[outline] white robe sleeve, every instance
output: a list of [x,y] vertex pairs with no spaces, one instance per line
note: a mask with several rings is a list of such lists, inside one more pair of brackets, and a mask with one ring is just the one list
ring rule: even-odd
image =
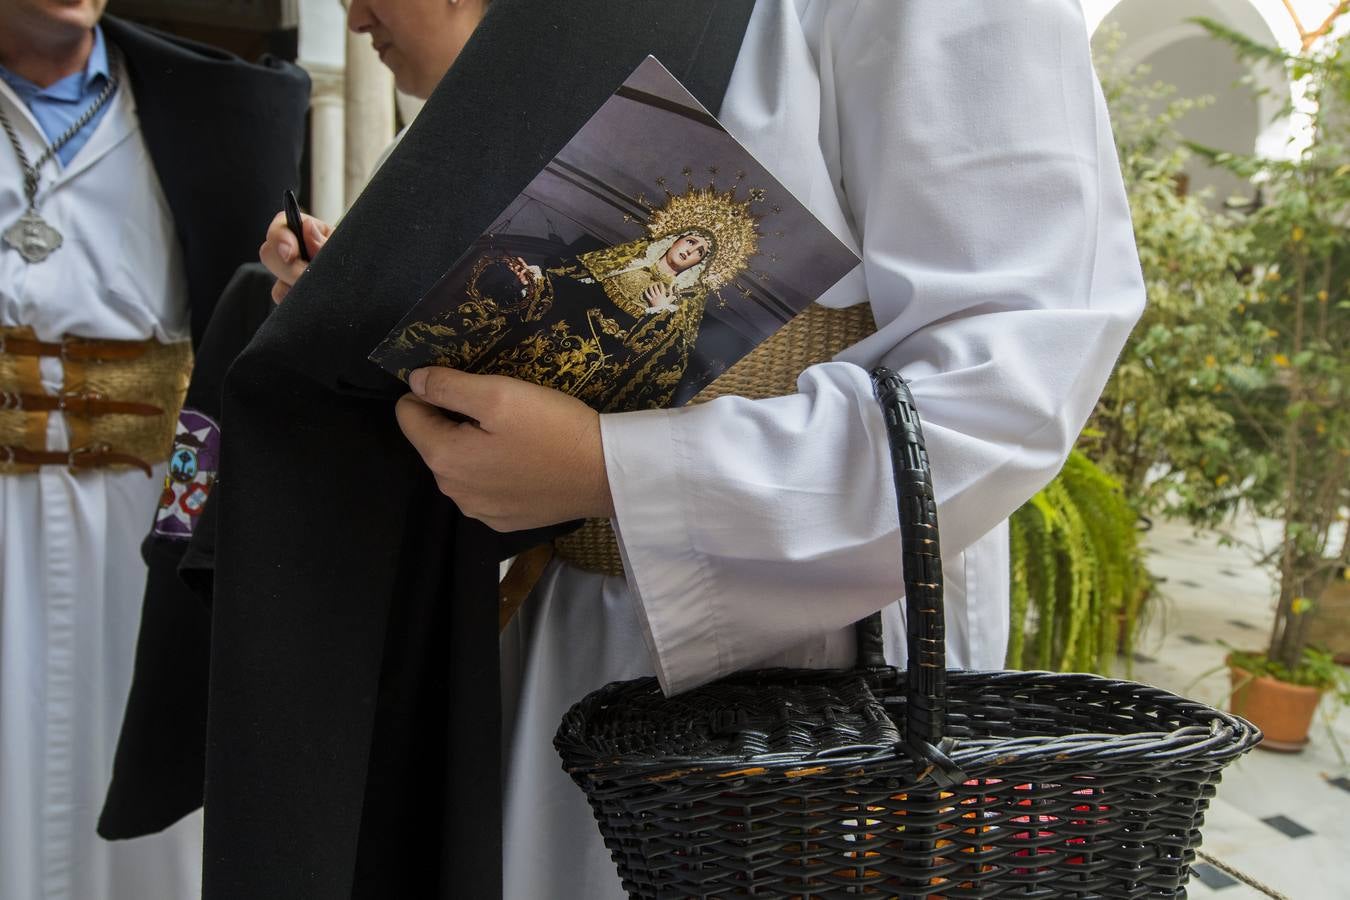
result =
[[1079,6],[1072,0],[953,4],[939,0],[863,0],[829,9],[819,39],[823,147],[861,239],[864,281],[880,331],[831,362],[803,372],[795,395],[761,402],[729,397],[693,408],[602,416],[602,433],[621,549],[662,687],[673,694],[749,666],[892,603],[902,592],[894,492],[885,435],[865,369],[884,361],[910,380],[928,439],[945,556],[951,559],[997,525],[1056,474],[1095,402],[1143,303],[1143,288],[1120,172]]

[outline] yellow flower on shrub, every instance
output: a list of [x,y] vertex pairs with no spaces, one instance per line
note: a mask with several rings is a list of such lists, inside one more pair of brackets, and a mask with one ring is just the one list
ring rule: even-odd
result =
[[1225,485],[1230,479],[1230,475],[1223,473],[1216,477],[1214,481],[1215,485],[1221,487]]
[[1277,353],[1271,358],[1274,365],[1281,368],[1287,368],[1290,364],[1289,358],[1284,353]]
[[1204,359],[1204,364],[1206,368],[1213,369],[1217,367],[1217,358],[1212,354],[1207,354]]
[[1305,236],[1305,232],[1303,228],[1299,226],[1294,226],[1291,233],[1291,237],[1294,242],[1299,242],[1303,240]]

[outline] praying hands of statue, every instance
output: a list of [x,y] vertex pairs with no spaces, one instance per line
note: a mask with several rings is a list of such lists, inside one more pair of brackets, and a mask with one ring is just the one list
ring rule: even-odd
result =
[[[277,213],[267,231],[266,238],[259,251],[259,259],[277,280],[272,289],[273,302],[280,303],[309,265],[300,257],[298,244],[295,236],[288,227],[284,211]],[[331,225],[306,214],[302,214],[301,218],[308,254],[311,260],[323,247],[333,230]]]
[[[408,381],[413,393],[402,396],[396,406],[397,422],[433,474],[441,492],[454,501],[462,512],[500,532],[518,531],[580,519],[613,517],[614,508],[603,456],[599,415],[579,400],[555,390],[502,376],[469,374],[440,366],[415,370]],[[446,416],[442,410],[460,414],[472,421],[457,421]]]

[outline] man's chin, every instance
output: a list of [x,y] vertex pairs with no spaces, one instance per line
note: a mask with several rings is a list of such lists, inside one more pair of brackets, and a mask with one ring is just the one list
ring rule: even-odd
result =
[[102,16],[107,5],[106,0],[60,0],[53,5],[56,9],[48,8],[52,17],[71,27],[84,28],[92,28]]
[[96,25],[101,17],[103,6],[92,7],[87,3],[75,2],[73,3],[62,3],[54,7],[49,6],[40,11],[40,20],[29,20],[35,31],[34,38],[40,33],[42,41],[52,41],[62,43],[77,40]]

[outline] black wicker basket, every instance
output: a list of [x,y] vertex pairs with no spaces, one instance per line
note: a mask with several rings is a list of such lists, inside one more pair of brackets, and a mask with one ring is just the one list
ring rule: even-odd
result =
[[1156,688],[1089,675],[1033,672],[947,672],[944,662],[942,583],[935,506],[919,422],[907,387],[896,374],[880,368],[872,376],[888,425],[901,513],[909,672],[883,665],[878,615],[859,625],[859,665],[850,671],[764,670],[736,675],[673,698],[665,698],[652,678],[612,684],[587,696],[567,713],[554,740],[566,770],[586,793],[630,897],[1183,898],[1205,811],[1224,766],[1256,745],[1261,733],[1245,720]]

